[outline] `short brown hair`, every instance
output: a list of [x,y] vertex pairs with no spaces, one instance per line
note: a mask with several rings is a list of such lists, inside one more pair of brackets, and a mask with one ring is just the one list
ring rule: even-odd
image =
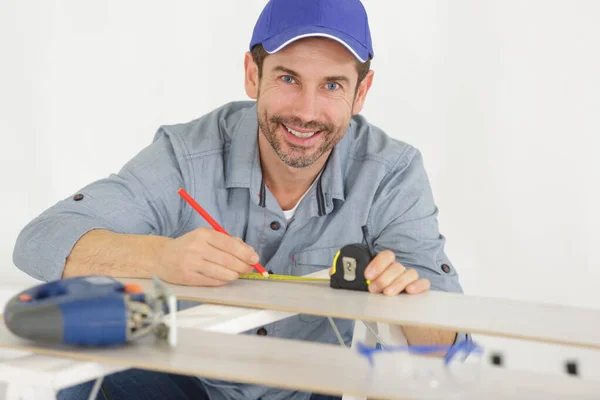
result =
[[[262,76],[262,68],[264,59],[269,55],[261,44],[258,44],[253,47],[251,51],[254,62],[257,64],[258,70],[258,75],[260,79]],[[356,60],[357,71],[358,73],[358,78],[356,88],[357,89],[359,85],[366,76],[370,69],[370,58],[363,63]]]

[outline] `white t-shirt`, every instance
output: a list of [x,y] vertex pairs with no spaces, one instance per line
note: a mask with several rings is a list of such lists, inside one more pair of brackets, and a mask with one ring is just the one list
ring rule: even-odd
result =
[[315,184],[319,178],[321,173],[319,173],[319,174],[316,178],[311,185],[298,201],[294,207],[290,210],[283,210],[284,215],[286,219],[286,222],[289,223],[293,217],[298,206],[302,200],[310,190]]

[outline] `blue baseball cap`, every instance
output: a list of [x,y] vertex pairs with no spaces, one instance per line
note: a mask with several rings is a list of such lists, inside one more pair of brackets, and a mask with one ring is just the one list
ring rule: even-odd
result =
[[358,0],[270,0],[266,5],[260,15],[255,26],[250,44],[250,50],[257,44],[261,44],[268,53],[275,53],[296,40],[308,37],[326,37],[337,41],[343,45],[361,62],[374,57],[370,31],[367,14],[363,4]]

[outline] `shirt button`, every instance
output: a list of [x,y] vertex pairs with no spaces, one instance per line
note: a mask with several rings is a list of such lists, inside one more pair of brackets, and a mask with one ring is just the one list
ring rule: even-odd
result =
[[503,362],[502,355],[497,353],[493,353],[491,356],[491,361],[493,365],[501,366]]
[[441,268],[445,273],[449,273],[450,272],[450,268],[447,264],[443,264],[442,263]]
[[76,201],[79,201],[83,199],[85,197],[81,194],[77,194],[72,198]]
[[279,222],[275,221],[271,222],[270,226],[272,230],[279,230],[280,226]]
[[267,330],[263,327],[259,329],[258,329],[256,333],[258,334],[256,335],[263,336],[267,336]]

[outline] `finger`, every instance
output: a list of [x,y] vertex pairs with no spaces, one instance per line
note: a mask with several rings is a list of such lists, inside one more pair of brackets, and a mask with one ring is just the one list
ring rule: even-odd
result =
[[181,282],[173,282],[175,283],[190,286],[201,286],[214,287],[226,285],[229,282],[215,279],[206,276],[196,272],[189,272],[184,275]]
[[416,294],[424,292],[430,289],[430,282],[427,278],[422,278],[408,285],[405,289],[407,293],[412,294]]
[[406,268],[399,263],[393,262],[374,280],[372,280],[369,286],[369,291],[373,293],[380,293],[402,275]]
[[372,281],[376,279],[387,269],[389,265],[395,262],[395,255],[392,251],[388,250],[384,250],[377,254],[371,261],[365,270],[365,278]]
[[250,273],[253,267],[249,264],[241,260],[230,253],[211,246],[209,246],[209,250],[203,256],[204,260],[222,267],[236,274],[243,273]]
[[238,238],[237,239],[216,231],[212,231],[215,233],[207,238],[207,242],[214,247],[231,254],[240,260],[251,265],[256,263],[259,261],[259,257],[253,248]]
[[[250,264],[250,261],[246,267],[246,269],[241,271],[237,271],[237,272],[244,273],[249,273],[253,271],[254,269],[252,265],[256,264],[259,260],[258,255],[255,255],[257,256],[253,259],[256,259],[256,262]],[[251,246],[244,242],[242,238],[238,237],[234,237],[237,241],[245,245],[246,246],[250,247],[251,250],[255,253],[256,253],[254,249]]]
[[239,278],[239,274],[235,271],[221,264],[205,259],[203,263],[196,268],[195,272],[199,273],[209,278],[216,279],[216,280],[229,282],[230,281],[236,280]]
[[404,290],[407,286],[418,280],[418,274],[416,270],[412,269],[408,269],[387,287],[383,291],[385,295],[393,296],[398,294]]

